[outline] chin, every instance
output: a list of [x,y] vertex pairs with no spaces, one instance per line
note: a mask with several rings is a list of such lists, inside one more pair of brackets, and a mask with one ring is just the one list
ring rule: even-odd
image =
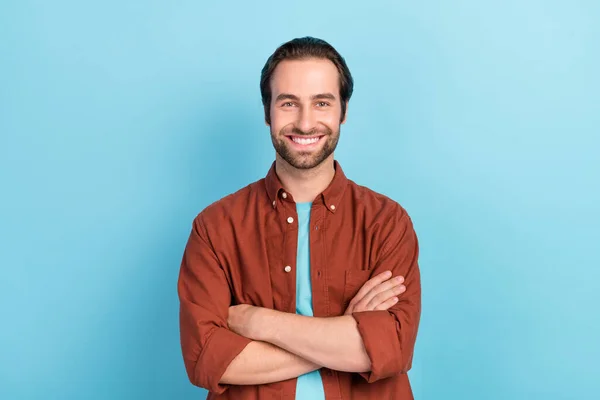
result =
[[329,159],[329,156],[323,158],[319,157],[312,157],[308,159],[306,158],[292,158],[294,159],[284,158],[286,162],[292,166],[297,169],[307,170],[315,168],[321,165]]

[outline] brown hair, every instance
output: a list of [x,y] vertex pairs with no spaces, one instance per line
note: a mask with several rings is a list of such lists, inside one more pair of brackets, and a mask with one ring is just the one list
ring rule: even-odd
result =
[[343,120],[346,112],[346,104],[349,100],[353,91],[353,79],[344,59],[330,44],[321,39],[311,37],[295,38],[279,46],[266,62],[261,72],[260,87],[266,122],[271,124],[270,113],[270,105],[272,96],[270,84],[270,79],[277,65],[284,60],[299,60],[309,58],[329,59],[336,67],[339,73],[339,80],[341,104],[341,116],[340,121]]

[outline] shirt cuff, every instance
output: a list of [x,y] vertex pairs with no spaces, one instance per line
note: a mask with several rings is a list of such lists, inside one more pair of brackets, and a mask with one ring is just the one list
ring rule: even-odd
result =
[[237,334],[225,328],[219,327],[213,333],[208,340],[199,358],[195,372],[200,387],[205,388],[211,392],[218,394],[224,393],[230,385],[219,383],[223,375],[230,364],[233,360],[252,340]]
[[394,316],[387,311],[381,310],[371,311],[356,312],[352,314],[357,323],[358,330],[361,336],[368,356],[371,362],[371,371],[359,374],[370,383],[374,382],[381,379],[393,376],[401,372],[402,362],[402,356],[400,340],[399,324]]

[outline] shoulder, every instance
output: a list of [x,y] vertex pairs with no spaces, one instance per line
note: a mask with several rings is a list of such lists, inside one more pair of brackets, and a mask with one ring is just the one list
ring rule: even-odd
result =
[[349,181],[349,198],[353,205],[353,213],[361,220],[366,231],[372,237],[374,241],[380,244],[382,250],[386,251],[400,243],[413,242],[416,244],[417,239],[412,220],[407,211],[399,202],[383,194],[369,188],[365,186],[359,185],[352,181]]
[[194,220],[195,225],[204,227],[204,231],[208,227],[219,227],[231,220],[242,216],[247,209],[258,202],[263,202],[268,203],[265,186],[265,179],[263,178],[242,188],[215,201],[207,206],[198,213]]
[[361,211],[377,220],[393,220],[410,219],[406,210],[400,203],[384,194],[371,189],[365,186],[360,185],[349,179],[348,187],[350,197],[356,208]]
[[406,209],[399,203],[390,197],[361,185],[351,182],[349,186],[351,190],[351,195],[355,200],[355,207],[362,216],[366,230],[377,245],[379,258],[389,257],[387,256],[416,258],[419,250],[418,239],[411,219]]

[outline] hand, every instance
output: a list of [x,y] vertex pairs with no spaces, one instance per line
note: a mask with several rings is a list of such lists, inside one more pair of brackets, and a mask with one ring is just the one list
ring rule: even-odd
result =
[[392,274],[390,271],[386,271],[369,280],[364,284],[355,296],[350,302],[348,307],[343,315],[350,315],[355,312],[378,310],[387,310],[399,301],[397,296],[405,292],[406,288],[403,284],[405,277],[399,276],[391,278]]
[[260,307],[243,304],[229,307],[228,320],[228,326],[230,330],[240,335],[254,340],[258,340],[258,334],[256,318],[261,311]]

